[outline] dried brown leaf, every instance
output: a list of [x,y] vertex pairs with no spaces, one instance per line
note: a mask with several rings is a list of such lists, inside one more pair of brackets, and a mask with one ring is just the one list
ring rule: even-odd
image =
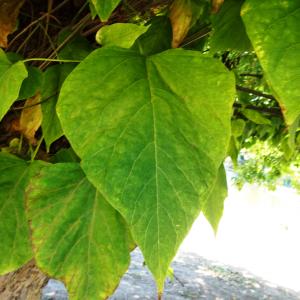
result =
[[218,13],[218,12],[220,9],[224,1],[225,0],[212,0],[212,13]]
[[19,13],[19,11],[24,2],[24,0],[0,0],[0,47],[6,48],[7,46],[7,39],[8,35],[12,33],[15,29],[17,20]]
[[42,113],[41,104],[37,104],[40,102],[41,97],[39,93],[36,95],[26,100],[24,108],[22,111],[20,119],[20,132],[28,139],[29,143],[35,145],[37,141],[36,142],[35,136],[36,132],[39,128],[41,126],[42,118]]
[[175,0],[172,5],[170,9],[170,13],[169,17],[172,25],[173,37],[172,42],[172,46],[173,48],[177,48],[181,43],[186,36],[190,28],[192,21],[192,10],[191,5],[189,0]]

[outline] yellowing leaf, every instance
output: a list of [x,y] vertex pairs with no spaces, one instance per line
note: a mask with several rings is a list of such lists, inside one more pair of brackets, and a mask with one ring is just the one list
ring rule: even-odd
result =
[[17,16],[18,18],[19,11],[24,2],[24,0],[0,0],[0,47],[6,48],[7,46],[7,39],[8,35],[12,33],[14,30],[16,26]]
[[87,180],[78,163],[60,163],[54,165],[50,165],[40,170],[39,175],[31,180],[27,192],[28,215],[31,221],[32,239],[35,250],[35,258],[38,266],[48,274],[64,281],[67,287],[71,299],[78,300],[106,299],[115,289],[128,267],[130,261],[129,250],[129,245],[127,226],[118,212],[106,202],[104,196]]
[[25,103],[25,107],[22,111],[20,119],[20,130],[28,140],[31,144],[36,144],[35,134],[41,125],[42,119],[42,114],[41,105],[37,103],[39,103],[41,98],[39,92],[37,95],[28,99]]
[[192,20],[192,11],[191,4],[189,0],[175,0],[171,6],[170,15],[169,17],[171,21],[173,33],[172,47],[177,48],[181,43],[187,34],[190,28]]

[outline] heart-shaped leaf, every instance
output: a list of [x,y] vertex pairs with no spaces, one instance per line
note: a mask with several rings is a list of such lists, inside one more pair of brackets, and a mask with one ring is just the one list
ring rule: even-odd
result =
[[146,263],[154,275],[161,291],[169,265],[179,246],[201,209],[203,203],[214,184],[220,164],[224,158],[230,135],[230,119],[235,90],[233,77],[220,62],[196,52],[175,49],[148,57],[143,56],[131,50],[107,48],[103,48],[95,51],[88,57],[72,72],[63,85],[57,109],[64,131],[75,150],[82,160],[82,166],[88,177],[107,197],[108,201],[121,212],[129,225],[134,238],[144,255]]
[[66,283],[71,299],[105,299],[112,294],[129,265],[129,238],[126,226],[120,214],[106,202],[103,197],[88,180],[77,163],[62,163],[64,164],[49,165],[42,169],[38,177],[33,179],[28,189],[28,201],[29,215],[32,232],[36,263],[41,269],[53,277],[61,279]]

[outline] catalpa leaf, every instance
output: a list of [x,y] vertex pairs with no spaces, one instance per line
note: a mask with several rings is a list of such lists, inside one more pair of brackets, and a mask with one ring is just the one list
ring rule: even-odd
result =
[[105,299],[112,294],[128,267],[130,259],[127,229],[123,219],[118,212],[107,203],[103,197],[88,180],[77,163],[64,163],[62,164],[49,165],[42,169],[38,177],[33,179],[30,184],[27,192],[29,215],[36,262],[41,269],[49,275],[63,280],[66,284],[71,299]]
[[300,114],[300,87],[299,83],[300,65],[300,1],[275,0],[269,1],[251,0],[247,0],[244,5],[242,11],[242,17],[245,24],[248,35],[253,45],[255,51],[265,72],[265,76],[272,90],[282,109],[287,124],[291,126]]
[[5,153],[0,153],[0,229],[1,242],[0,251],[0,275],[17,269],[32,258],[33,254],[32,254],[29,229],[25,212],[25,189],[32,173],[36,171],[38,163],[30,164],[12,155]]
[[11,106],[18,97],[21,86],[23,81],[27,76],[27,71],[25,66],[23,62],[19,61],[15,63],[11,63],[6,56],[5,52],[0,48],[0,122],[4,116],[7,112]]
[[146,263],[156,279],[159,291],[161,291],[168,268],[181,242],[190,229],[215,181],[219,167],[225,155],[230,135],[230,119],[235,91],[234,78],[220,62],[196,52],[173,49],[147,58],[131,50],[104,48],[95,51],[88,57],[72,72],[63,85],[57,109],[64,131],[71,143],[73,148],[82,160],[82,167],[92,183],[106,195],[108,200],[124,217],[129,225],[134,239],[143,252]]
[[121,1],[122,0],[88,0],[92,3],[93,7],[97,13],[102,22],[107,21],[112,13]]

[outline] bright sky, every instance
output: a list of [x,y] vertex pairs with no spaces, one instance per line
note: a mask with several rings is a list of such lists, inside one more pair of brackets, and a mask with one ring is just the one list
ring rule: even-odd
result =
[[196,221],[189,234],[180,249],[180,251],[189,252],[194,252],[202,256],[228,264],[248,269],[251,272],[277,284],[299,291],[300,289],[300,195],[290,188],[280,187],[274,192],[255,186],[246,186],[240,191],[231,186],[229,189],[229,196],[226,200],[224,214],[220,224],[218,233],[216,237],[209,225],[202,215]]

